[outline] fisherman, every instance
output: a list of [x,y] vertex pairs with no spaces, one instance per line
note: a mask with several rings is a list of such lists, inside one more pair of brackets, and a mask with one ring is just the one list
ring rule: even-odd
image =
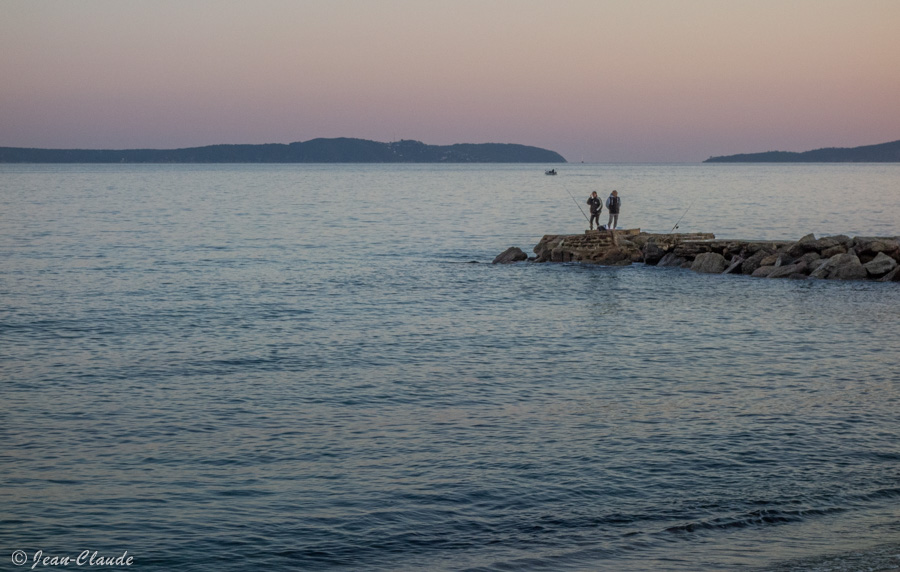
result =
[[589,221],[590,229],[592,231],[595,219],[597,223],[597,229],[600,230],[599,216],[602,211],[602,201],[598,197],[595,190],[588,199],[587,203],[590,207],[591,216]]
[[606,202],[609,214],[609,221],[607,227],[607,229],[611,231],[616,228],[618,221],[618,217],[620,209],[621,201],[616,190],[613,190]]

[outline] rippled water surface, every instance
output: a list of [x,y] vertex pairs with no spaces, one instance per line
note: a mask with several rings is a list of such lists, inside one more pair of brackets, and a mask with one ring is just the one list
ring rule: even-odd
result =
[[900,235],[900,165],[565,165],[551,178],[539,166],[199,165],[0,166],[0,171],[0,485],[0,548],[28,556],[76,556],[84,549],[115,557],[127,550],[141,570],[874,570],[900,566],[900,289],[897,284],[784,281],[701,275],[679,269],[487,263],[509,245],[530,249],[544,233],[581,232],[587,223],[579,211],[591,190],[623,195],[622,225],[656,231],[703,231],[736,238],[796,239],[805,234]]

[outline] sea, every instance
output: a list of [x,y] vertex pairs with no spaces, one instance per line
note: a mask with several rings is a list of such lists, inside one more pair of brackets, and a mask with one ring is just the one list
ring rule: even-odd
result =
[[656,232],[711,232],[720,238],[797,240],[805,235],[900,236],[900,164],[579,164],[554,165],[329,164],[249,165],[0,165],[0,570],[92,569],[158,571],[808,571],[855,572],[900,568],[900,287],[898,283],[774,280],[699,274],[681,268],[490,262],[510,245],[530,252],[544,234],[584,232],[589,193],[622,197],[621,227]]

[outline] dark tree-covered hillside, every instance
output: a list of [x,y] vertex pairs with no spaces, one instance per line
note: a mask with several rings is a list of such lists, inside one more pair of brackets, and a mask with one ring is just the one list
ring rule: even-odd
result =
[[759,153],[711,157],[703,162],[710,163],[733,162],[871,162],[900,162],[900,140],[887,143],[849,148],[825,148],[803,152],[772,151]]
[[565,163],[565,159],[556,152],[527,145],[486,143],[482,144],[460,144],[445,146],[428,145],[418,141],[406,140],[388,143],[352,138],[319,139],[285,144],[237,145],[217,145],[169,150],[149,149],[108,150],[64,149],[41,149],[0,147],[0,162],[5,163],[441,163]]

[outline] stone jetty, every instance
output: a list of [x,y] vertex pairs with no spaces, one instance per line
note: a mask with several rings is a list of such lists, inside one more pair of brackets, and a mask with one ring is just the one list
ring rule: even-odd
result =
[[819,237],[809,234],[796,241],[781,241],[718,239],[711,233],[684,233],[656,234],[642,232],[638,229],[589,231],[575,235],[545,235],[533,249],[535,256],[530,257],[517,247],[510,248],[496,258],[493,263],[534,262],[575,262],[604,265],[628,265],[634,263],[688,268],[701,273],[740,274],[763,278],[818,279],[900,281],[900,237],[850,237],[842,235]]

